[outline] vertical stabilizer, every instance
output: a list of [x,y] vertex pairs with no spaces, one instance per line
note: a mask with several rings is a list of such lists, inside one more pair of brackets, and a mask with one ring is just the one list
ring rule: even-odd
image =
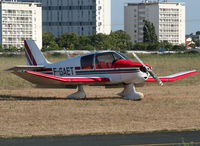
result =
[[36,44],[35,41],[31,40],[24,40],[25,52],[28,66],[29,65],[35,65],[33,66],[42,65],[46,65],[50,62],[47,61],[42,53]]

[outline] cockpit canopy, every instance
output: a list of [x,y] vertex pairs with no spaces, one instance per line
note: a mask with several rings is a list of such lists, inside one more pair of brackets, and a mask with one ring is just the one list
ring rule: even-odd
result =
[[122,53],[111,51],[113,52],[98,52],[94,54],[84,55],[86,56],[81,57],[81,68],[84,69],[100,69],[113,68],[114,63],[118,60],[123,59],[129,59],[128,57],[123,54],[120,54]]

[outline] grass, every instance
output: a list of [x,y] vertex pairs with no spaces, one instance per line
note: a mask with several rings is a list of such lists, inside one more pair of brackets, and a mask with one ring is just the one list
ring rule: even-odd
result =
[[32,87],[30,86],[32,85],[27,82],[23,80],[8,72],[3,71],[7,68],[9,68],[15,65],[25,64],[25,58],[22,56],[11,56],[9,57],[0,57],[0,86],[1,84],[0,89],[12,89],[17,88]]
[[[0,88],[0,136],[5,137],[19,137],[28,136],[51,135],[68,135],[81,134],[104,133],[119,133],[140,132],[159,131],[164,129],[169,130],[200,129],[200,89],[200,76],[197,74],[174,83],[167,83],[164,87],[160,87],[156,84],[148,84],[143,87],[137,88],[137,90],[144,93],[145,97],[142,101],[138,102],[123,100],[115,94],[119,92],[123,89],[105,89],[102,87],[85,87],[87,95],[87,100],[67,100],[65,97],[77,90],[59,89],[39,89],[33,88],[33,85],[7,72],[1,71],[7,68],[11,67],[15,65],[25,64],[25,58],[22,56],[17,56],[15,57],[0,57],[0,73],[1,77],[0,82],[1,87]],[[199,71],[200,56],[196,54],[178,54],[176,55],[139,55],[144,62],[150,64],[158,75],[166,75],[188,70],[195,69]],[[48,60],[53,62],[62,59],[66,58],[65,56],[57,57],[48,55]]]

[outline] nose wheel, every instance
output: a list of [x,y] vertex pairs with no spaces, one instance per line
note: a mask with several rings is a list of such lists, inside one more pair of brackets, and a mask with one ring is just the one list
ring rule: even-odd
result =
[[124,85],[124,90],[120,93],[117,94],[127,100],[140,100],[144,97],[143,93],[137,92],[136,93],[135,87],[133,83],[129,83],[131,84]]

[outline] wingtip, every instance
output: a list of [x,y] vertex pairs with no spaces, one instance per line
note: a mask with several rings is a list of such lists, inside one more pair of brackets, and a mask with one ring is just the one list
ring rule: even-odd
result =
[[13,67],[9,67],[11,68],[4,69],[3,71],[12,71],[13,69]]
[[163,82],[160,82],[159,84],[162,88],[164,86]]

